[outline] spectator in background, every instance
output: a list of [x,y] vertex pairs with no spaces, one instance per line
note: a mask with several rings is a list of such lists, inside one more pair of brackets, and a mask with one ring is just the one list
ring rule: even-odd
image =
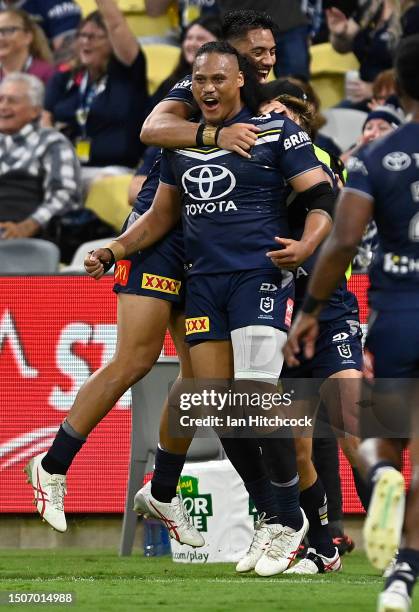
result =
[[81,18],[81,10],[78,4],[73,0],[0,0],[0,9],[15,8],[21,9],[32,15],[36,22],[40,25],[49,41],[54,53],[56,63],[61,63],[65,61],[69,61],[73,56],[73,45],[77,28]]
[[0,229],[1,239],[25,238],[35,236],[51,238],[50,222],[67,211],[78,207],[81,203],[79,189],[79,165],[72,146],[63,135],[53,129],[40,128],[39,121],[43,104],[44,87],[40,80],[34,76],[20,73],[11,73],[4,78],[0,86]]
[[78,63],[75,69],[55,74],[47,88],[44,119],[47,126],[55,123],[64,124],[66,132],[73,143],[83,167],[83,181],[86,188],[94,178],[106,175],[129,173],[138,164],[143,148],[138,136],[148,107],[145,59],[141,48],[114,0],[96,0],[99,11],[93,12],[83,20],[78,31]]
[[[378,139],[382,138],[397,129],[403,123],[404,117],[402,110],[397,110],[392,106],[384,106],[376,106],[368,115],[363,126],[362,132],[355,145],[341,156],[342,160],[351,168],[351,157],[356,155],[361,148]],[[375,221],[371,221],[367,225],[353,261],[353,270],[360,272],[367,272],[373,258],[378,245],[377,228]]]
[[395,73],[393,69],[389,69],[380,73],[375,79],[372,85],[372,96],[371,100],[368,104],[369,109],[373,110],[377,107],[385,104],[387,99],[396,95],[396,88]]
[[333,139],[319,132],[319,130],[326,124],[326,119],[322,114],[320,109],[321,105],[320,100],[315,90],[309,82],[292,75],[287,80],[303,90],[307,97],[307,101],[311,108],[313,115],[313,120],[311,123],[311,131],[314,144],[323,149],[333,157],[338,159],[342,151]]
[[147,14],[151,17],[157,17],[166,13],[171,6],[176,6],[179,16],[179,22],[182,32],[194,21],[200,17],[212,15],[217,15],[219,12],[218,4],[217,0],[145,0],[145,6]]
[[393,106],[376,106],[367,116],[362,129],[362,132],[357,141],[350,149],[341,155],[341,159],[346,163],[351,156],[355,155],[360,148],[377,139],[382,137],[398,128],[401,124],[403,120],[403,116]]
[[44,34],[25,11],[17,9],[8,9],[0,13],[0,82],[8,74],[15,71],[36,75],[45,85],[53,73],[52,55]]
[[172,72],[161,84],[152,97],[151,102],[151,107],[153,107],[162,100],[174,85],[184,77],[192,73],[192,65],[197,51],[204,43],[219,40],[222,35],[222,24],[219,18],[215,16],[207,16],[196,19],[187,26],[183,34],[181,46],[181,54],[177,65]]
[[372,83],[379,73],[392,67],[393,59],[393,53],[401,35],[400,15],[397,4],[397,0],[371,0],[363,4],[354,15],[349,18],[337,7],[333,7],[326,10],[327,23],[330,33],[330,41],[334,49],[341,54],[353,51],[360,63],[359,79],[355,79],[351,82],[350,93],[350,100],[344,100],[339,106],[368,111],[367,102],[372,98]]

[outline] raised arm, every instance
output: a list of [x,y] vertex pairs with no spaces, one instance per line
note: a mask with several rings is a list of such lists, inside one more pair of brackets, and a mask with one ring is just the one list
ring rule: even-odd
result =
[[98,249],[87,255],[84,262],[85,268],[89,275],[98,280],[102,277],[105,271],[115,262],[141,250],[146,249],[165,236],[178,222],[181,212],[181,203],[179,193],[176,187],[160,183],[151,208],[138,219],[120,236],[105,247]]
[[147,15],[151,17],[157,17],[165,14],[167,10],[172,2],[172,0],[145,0],[145,7]]
[[325,13],[330,34],[330,41],[334,50],[340,53],[346,53],[352,51],[352,43],[355,36],[360,29],[357,23],[352,19],[347,17],[342,11],[335,7],[331,7],[330,9],[326,9]]
[[128,66],[132,65],[138,54],[140,47],[123,14],[114,0],[96,0],[96,4],[104,19],[108,32],[111,44],[115,55],[122,63]]

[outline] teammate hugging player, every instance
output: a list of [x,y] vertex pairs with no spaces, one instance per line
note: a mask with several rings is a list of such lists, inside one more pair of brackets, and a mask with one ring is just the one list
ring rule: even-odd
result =
[[[284,197],[284,178],[297,193],[311,190],[313,208],[318,209],[333,200],[333,193],[315,156],[308,136],[291,121],[276,114],[255,118],[242,102],[240,92],[244,88],[243,75],[239,68],[240,59],[233,47],[220,43],[209,43],[200,49],[194,64],[193,83],[194,96],[207,125],[215,131],[222,125],[244,121],[259,125],[259,136],[251,158],[244,158],[214,147],[205,147],[165,152],[162,160],[161,181],[152,207],[106,250],[98,250],[85,262],[89,272],[98,278],[103,272],[103,263],[111,261],[111,250],[117,260],[130,253],[149,246],[173,227],[182,212],[187,262],[191,264],[188,275],[186,306],[186,319],[193,372],[196,379],[217,379],[266,380],[275,388],[282,366],[281,347],[285,341],[289,315],[287,308],[293,296],[291,273],[278,270],[266,256],[266,251],[275,246],[273,236],[288,236],[287,214]],[[295,488],[288,488],[289,504],[278,526],[274,545],[280,553],[274,560],[277,571],[285,570],[307,529],[307,521],[298,506],[298,480]],[[330,218],[315,211],[307,217],[307,236],[300,242],[304,260],[330,230]],[[277,462],[276,450],[285,441],[264,437],[259,441],[273,481],[285,482],[282,464]],[[270,296],[273,306],[266,318],[260,308],[261,294],[268,283],[272,289]],[[209,195],[202,178],[210,172],[213,178],[210,204],[205,202]],[[189,329],[188,323],[198,319],[206,323],[200,330]],[[261,560],[260,573],[269,572],[270,556]],[[292,137],[304,145],[297,150],[284,144]],[[253,354],[266,357],[256,364]],[[144,496],[141,491],[137,501],[140,505]],[[291,469],[295,477],[295,459]],[[292,454],[293,443],[291,439],[289,449]]]
[[[81,388],[69,413],[62,424],[50,449],[34,457],[27,468],[29,479],[33,484],[36,506],[43,519],[58,531],[65,531],[67,527],[64,510],[64,496],[66,492],[66,475],[75,457],[82,447],[87,437],[129,387],[146,375],[159,357],[168,326],[174,342],[180,362],[180,375],[187,378],[192,376],[188,352],[184,343],[183,297],[184,293],[184,246],[180,228],[175,228],[168,236],[148,250],[134,254],[118,266],[115,273],[115,290],[118,294],[117,348],[112,360],[95,372]],[[197,546],[203,544],[203,538],[186,518],[181,501],[176,494],[176,485],[167,487],[165,474],[168,464],[172,469],[171,473],[180,473],[190,441],[168,436],[167,402],[163,408],[160,435],[161,448],[157,448],[156,465],[152,484],[157,497],[155,503],[161,511],[177,524],[176,534],[182,542]],[[256,67],[259,80],[265,80],[275,62],[274,24],[268,16],[254,11],[233,12],[225,16],[224,33],[240,46],[241,50]],[[152,133],[164,134],[163,146],[195,145],[198,124],[180,119],[192,114],[190,81],[183,79],[154,110],[148,122]],[[239,123],[222,128],[217,136],[220,147],[245,156],[256,140],[257,128],[252,124]],[[160,159],[158,157],[135,203],[134,210],[126,222],[127,227],[150,207],[158,185],[160,170]],[[165,123],[164,116],[169,112],[178,113],[181,126],[172,128]],[[173,123],[173,115],[169,114],[169,123]],[[153,126],[153,117],[157,119],[157,126]]]

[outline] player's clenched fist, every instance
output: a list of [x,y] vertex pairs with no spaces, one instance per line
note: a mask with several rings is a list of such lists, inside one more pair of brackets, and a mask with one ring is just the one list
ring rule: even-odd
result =
[[104,275],[108,268],[107,266],[111,263],[112,259],[112,255],[110,249],[106,248],[100,248],[89,252],[86,256],[84,262],[84,266],[87,273],[94,278],[98,280]]

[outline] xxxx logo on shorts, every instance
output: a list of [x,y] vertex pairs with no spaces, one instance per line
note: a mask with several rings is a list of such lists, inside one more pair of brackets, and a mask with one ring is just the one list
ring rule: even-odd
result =
[[199,317],[195,318],[187,318],[185,321],[186,336],[195,333],[202,333],[209,332],[210,328],[210,324],[209,317]]
[[114,274],[114,281],[122,286],[126,286],[128,281],[131,264],[132,262],[129,260],[121,260],[117,262]]
[[156,291],[173,295],[179,295],[181,285],[181,281],[165,277],[153,275],[148,273],[143,273],[142,278],[141,288]]

